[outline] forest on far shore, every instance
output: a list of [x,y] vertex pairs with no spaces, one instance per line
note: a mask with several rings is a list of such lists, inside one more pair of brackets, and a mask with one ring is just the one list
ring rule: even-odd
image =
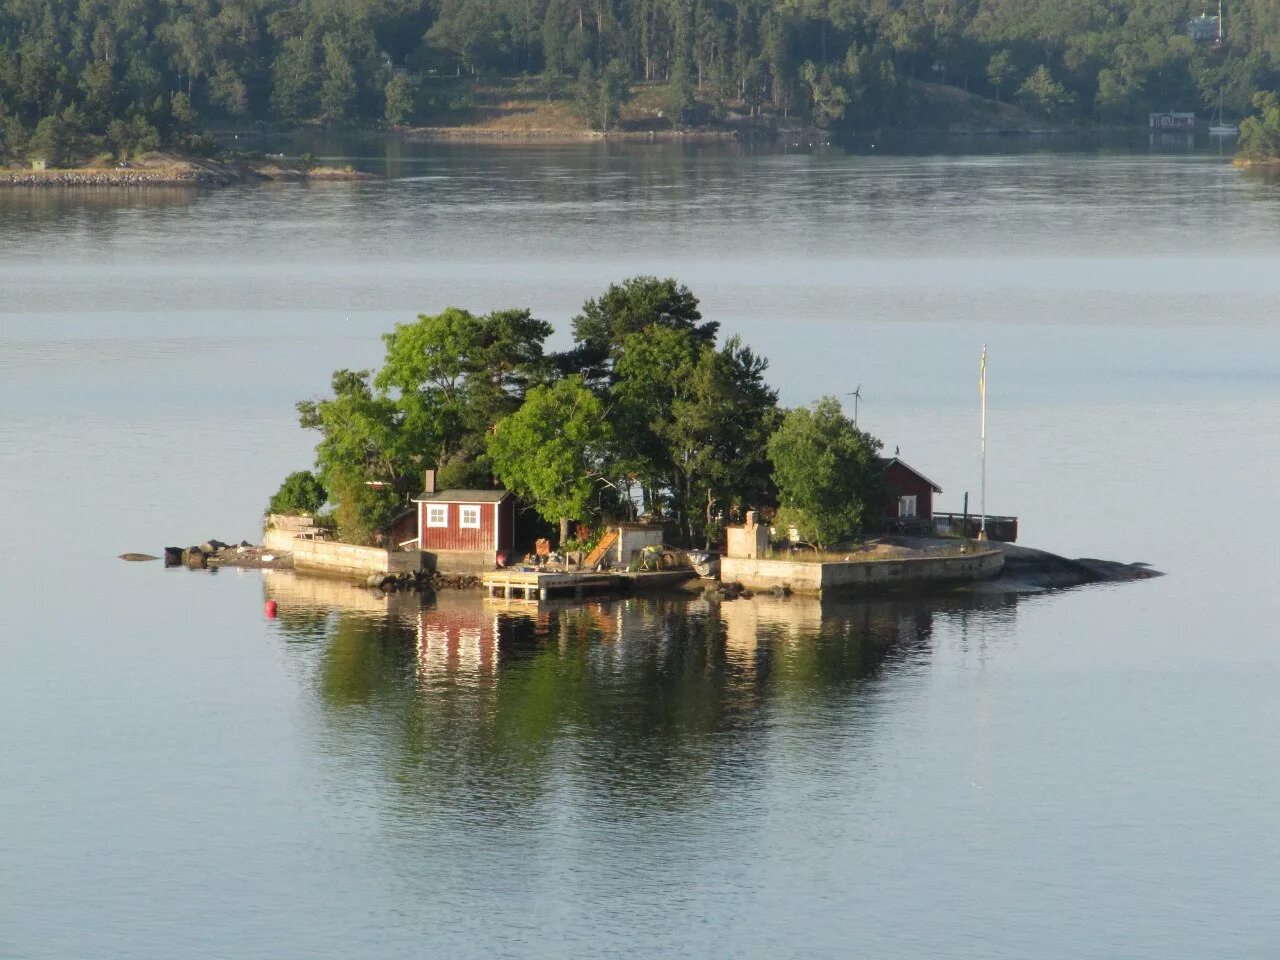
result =
[[90,142],[121,157],[161,145],[198,154],[213,149],[206,130],[243,128],[253,123],[444,124],[473,110],[478,84],[519,77],[535,97],[568,104],[586,127],[604,130],[617,123],[624,103],[639,87],[659,91],[653,115],[672,127],[707,125],[722,118],[785,117],[841,133],[907,127],[918,121],[921,84],[939,84],[1019,106],[1052,124],[1144,122],[1150,110],[1182,110],[1208,116],[1220,103],[1231,120],[1250,112],[1255,93],[1280,87],[1280,5],[1271,0],[1235,0],[1227,4],[1222,40],[1191,37],[1190,22],[1205,12],[1198,0],[176,0],[0,0],[0,154],[10,161],[37,154],[62,163]]

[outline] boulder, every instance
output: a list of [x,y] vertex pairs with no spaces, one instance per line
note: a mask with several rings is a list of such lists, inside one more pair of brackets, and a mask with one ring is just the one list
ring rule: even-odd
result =
[[136,562],[141,561],[152,561],[158,559],[158,558],[152,555],[140,553],[127,553],[119,555],[119,558],[123,560]]
[[164,547],[164,562],[166,567],[171,567],[180,565],[183,561],[183,549],[176,547]]

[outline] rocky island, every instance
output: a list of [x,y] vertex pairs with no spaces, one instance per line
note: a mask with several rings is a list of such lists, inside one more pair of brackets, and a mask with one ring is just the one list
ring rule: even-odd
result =
[[110,161],[85,166],[51,167],[39,164],[0,170],[0,186],[27,187],[149,187],[157,186],[216,187],[255,182],[318,182],[378,180],[377,175],[345,167],[331,167],[296,161],[291,162],[281,155],[266,155],[261,157],[213,159],[150,151],[129,162]]

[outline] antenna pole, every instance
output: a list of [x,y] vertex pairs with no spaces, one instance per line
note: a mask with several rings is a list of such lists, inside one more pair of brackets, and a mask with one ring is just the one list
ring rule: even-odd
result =
[[987,540],[986,523],[986,377],[987,349],[984,343],[980,363],[980,424],[981,446],[981,484],[980,503],[981,519],[978,540]]

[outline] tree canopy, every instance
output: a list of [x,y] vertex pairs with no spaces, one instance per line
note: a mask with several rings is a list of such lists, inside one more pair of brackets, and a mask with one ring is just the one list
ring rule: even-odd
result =
[[[440,485],[481,489],[504,483],[546,519],[596,520],[605,515],[629,518],[644,512],[673,521],[686,539],[713,538],[726,517],[768,499],[771,488],[766,446],[778,419],[776,392],[764,381],[768,363],[734,336],[718,345],[718,324],[703,319],[695,295],[673,280],[639,276],[612,286],[601,297],[589,299],[573,323],[575,344],[563,353],[549,354],[543,349],[552,327],[526,310],[508,309],[480,315],[455,307],[399,325],[384,337],[386,357],[379,371],[336,371],[329,396],[299,403],[300,425],[319,432],[315,475],[346,539],[368,540],[416,490],[424,468],[436,468]],[[301,482],[292,477],[285,486],[291,490]]]
[[877,458],[881,442],[858,429],[844,414],[838,399],[826,395],[809,408],[801,407],[788,411],[770,441],[768,449],[781,502],[780,521],[795,523],[803,537],[824,546],[859,533],[874,516],[872,512],[880,501],[881,467]]
[[1246,159],[1256,161],[1272,161],[1280,159],[1280,96],[1273,92],[1257,93],[1254,99],[1254,104],[1258,110],[1258,116],[1245,118],[1240,125],[1239,146],[1241,155]]
[[1024,105],[1053,119],[1143,122],[1149,110],[1213,109],[1220,98],[1235,117],[1248,112],[1253,93],[1280,88],[1280,23],[1273,0],[1233,0],[1228,8],[1224,43],[1194,41],[1187,24],[1204,10],[1199,0],[839,0],[615,0],[588,6],[577,0],[235,0],[170,0],[140,4],[114,0],[0,0],[0,154],[13,158],[37,153],[62,161],[90,135],[121,154],[164,144],[195,151],[212,148],[199,130],[258,122],[403,123],[469,109],[470,84],[480,78],[543,76],[548,93],[573,94],[591,125],[608,129],[634,84],[665,84],[668,119],[678,126],[705,109],[796,117],[837,129],[861,130],[948,120],[947,115],[923,117],[922,83],[933,81],[1002,100],[1015,91]]
[[590,522],[645,514],[671,522],[687,544],[716,542],[723,524],[776,501],[799,513],[810,536],[825,542],[854,533],[870,519],[878,501],[878,441],[850,425],[833,398],[783,415],[766,377],[768,362],[735,336],[718,343],[718,324],[703,319],[696,296],[673,280],[641,276],[611,286],[601,297],[589,299],[573,322],[574,345],[561,354],[544,352],[552,327],[526,310],[510,309],[479,315],[454,307],[398,326],[384,337],[387,357],[380,371],[335,371],[331,396],[298,404],[301,425],[319,432],[315,473],[289,476],[272,505],[290,500],[308,508],[316,500],[333,502],[340,532],[347,539],[369,540],[416,491],[424,468],[436,468],[441,487],[486,488],[504,485],[547,521],[560,520],[563,540],[570,520]]
[[488,451],[497,475],[507,488],[535,506],[544,519],[561,521],[561,540],[567,539],[569,519],[588,517],[599,503],[600,482],[604,480],[613,454],[614,436],[602,401],[575,374],[550,386],[533,387],[519,409],[498,423],[488,438]]

